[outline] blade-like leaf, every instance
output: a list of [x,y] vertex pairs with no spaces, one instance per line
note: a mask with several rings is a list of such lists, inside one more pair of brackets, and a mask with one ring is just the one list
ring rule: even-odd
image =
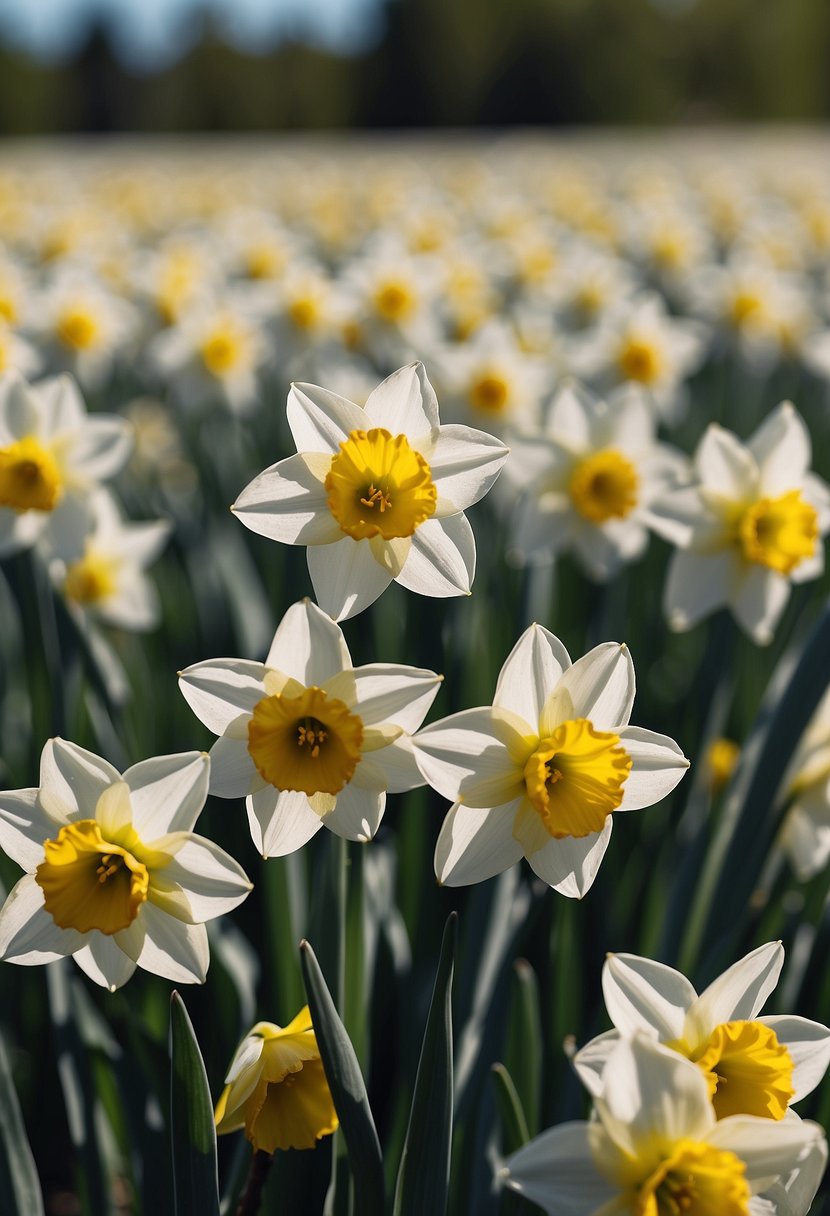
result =
[[34,1159],[28,1142],[4,1042],[0,1035],[0,1195],[4,1196],[4,1211],[10,1216],[43,1216],[44,1206]]
[[355,1210],[363,1216],[382,1216],[384,1209],[384,1176],[380,1146],[362,1075],[354,1050],[338,1014],[313,950],[307,940],[300,943],[302,969],[311,1016],[324,1068],[347,1147],[354,1186]]
[[178,993],[174,991],[171,997],[170,1038],[171,1070],[171,1130],[174,1183],[174,1210],[178,1216],[219,1216],[219,1205],[216,1137],[211,1098],[204,1064],[190,1019]]
[[517,1089],[508,1070],[503,1064],[496,1063],[492,1067],[502,1131],[502,1147],[505,1155],[516,1151],[530,1139],[527,1121]]
[[520,959],[514,963],[511,1014],[508,1027],[507,1059],[520,1103],[526,1117],[529,1136],[537,1133],[543,1070],[542,1055],[542,1025],[538,982],[534,970],[526,960]]
[[439,962],[419,1063],[406,1138],[398,1174],[394,1207],[394,1216],[444,1216],[448,1200],[453,1111],[453,1053],[451,996],[455,949],[457,915],[452,913],[445,926]]

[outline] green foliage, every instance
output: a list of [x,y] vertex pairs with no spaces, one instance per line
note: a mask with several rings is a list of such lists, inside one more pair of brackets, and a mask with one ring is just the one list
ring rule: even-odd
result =
[[187,1216],[197,1212],[204,1216],[219,1216],[219,1202],[215,1127],[211,1097],[204,1064],[190,1018],[178,993],[173,991],[170,1005],[170,1052],[171,1074],[170,1105],[171,1137],[174,1183],[174,1210],[178,1216]]

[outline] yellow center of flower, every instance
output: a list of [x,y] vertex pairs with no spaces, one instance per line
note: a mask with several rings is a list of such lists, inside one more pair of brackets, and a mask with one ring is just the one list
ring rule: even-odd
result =
[[241,334],[229,326],[229,328],[219,329],[209,335],[201,345],[200,352],[203,363],[208,372],[217,378],[221,378],[231,372],[240,364],[244,351],[244,340]]
[[598,283],[588,283],[582,285],[574,295],[574,309],[585,318],[590,319],[600,312],[605,302],[606,293]]
[[779,1120],[784,1117],[795,1092],[792,1085],[793,1061],[788,1049],[780,1042],[772,1029],[756,1021],[734,1021],[717,1026],[695,1060],[707,1080],[718,1119],[737,1114],[753,1115]]
[[436,509],[437,493],[428,463],[409,443],[404,435],[393,436],[382,427],[367,431],[355,430],[340,445],[340,451],[333,459],[324,483],[328,498],[328,506],[343,532],[359,540],[379,536],[386,540],[410,536]]
[[486,414],[500,414],[508,404],[510,395],[509,384],[504,378],[496,373],[489,372],[475,378],[469,389],[469,397],[470,403],[473,408]]
[[306,331],[312,330],[319,324],[321,317],[321,311],[318,301],[311,296],[307,295],[295,297],[287,306],[287,314],[293,325],[298,329]]
[[618,367],[624,379],[640,382],[646,384],[653,384],[659,377],[663,369],[663,361],[661,353],[655,346],[641,339],[631,338],[625,341],[618,354]]
[[319,687],[310,687],[294,698],[278,694],[267,696],[258,702],[248,725],[248,751],[261,776],[277,789],[299,791],[311,796],[318,793],[336,794],[350,781],[361,756],[363,725],[360,717],[352,713],[342,701],[329,696]]
[[734,1153],[689,1140],[680,1140],[674,1145],[670,1155],[658,1167],[639,1189],[633,1208],[634,1216],[748,1216],[750,1191],[745,1175],[745,1165]]
[[18,310],[14,296],[0,284],[0,319],[10,325],[14,325],[18,319]]
[[245,253],[245,266],[248,277],[259,280],[273,278],[280,273],[284,265],[284,257],[278,247],[264,244],[250,247]]
[[113,561],[99,554],[90,551],[81,559],[68,566],[64,582],[64,592],[68,598],[80,604],[93,604],[106,598],[114,592],[117,586]]
[[736,292],[729,304],[729,320],[734,327],[739,329],[745,326],[749,321],[756,322],[764,312],[764,303],[759,294],[746,290]]
[[88,311],[81,307],[70,307],[63,311],[58,318],[55,329],[56,335],[61,344],[75,351],[87,350],[94,346],[99,335],[99,325],[95,317]]
[[13,508],[18,511],[32,510],[51,511],[57,502],[62,487],[59,468],[52,454],[32,436],[26,436],[5,448],[0,448],[0,506]]
[[148,893],[149,875],[146,866],[124,847],[105,840],[96,819],[84,819],[62,826],[55,840],[46,841],[44,847],[45,860],[35,869],[36,880],[44,892],[44,907],[59,927],[84,933],[97,930],[109,936],[127,928],[135,918]]
[[406,320],[414,310],[416,303],[415,295],[406,282],[389,280],[379,285],[374,294],[373,300],[375,311],[384,321],[395,324]]
[[577,719],[564,722],[547,737],[540,739],[537,747],[525,764],[524,777],[528,797],[550,835],[555,838],[583,837],[601,830],[608,815],[620,805],[623,797],[623,788],[632,766],[632,761],[616,734],[596,731],[588,719]]
[[580,461],[572,471],[568,487],[571,500],[576,511],[592,523],[603,523],[612,518],[624,518],[636,507],[638,499],[639,479],[636,469],[630,461],[614,449],[607,449],[595,453]]
[[760,564],[781,574],[790,574],[801,561],[814,555],[819,536],[818,517],[812,505],[804,501],[798,490],[793,490],[775,499],[763,498],[744,511],[738,523],[738,539],[746,560]]
[[9,338],[7,333],[0,327],[0,374],[8,370],[9,368],[11,356]]
[[708,770],[710,786],[714,792],[721,790],[729,780],[737,764],[740,753],[740,746],[734,741],[724,737],[713,739],[706,756],[706,765]]

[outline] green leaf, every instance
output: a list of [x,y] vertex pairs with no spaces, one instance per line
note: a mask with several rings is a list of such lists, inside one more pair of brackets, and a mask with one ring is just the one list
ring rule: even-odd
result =
[[353,1048],[336,1008],[312,947],[305,939],[300,944],[302,970],[312,1020],[324,1068],[347,1147],[355,1194],[354,1210],[362,1216],[382,1216],[384,1209],[384,1176],[380,1146],[361,1071]]
[[189,1016],[179,995],[174,991],[171,996],[170,1030],[171,1080],[171,1129],[175,1211],[178,1216],[219,1216],[218,1172],[215,1128],[212,1103],[204,1064]]
[[43,1216],[44,1210],[43,1201],[34,1159],[28,1142],[4,1042],[0,1035],[0,1195],[4,1196],[4,1212],[9,1216]]
[[743,750],[739,767],[731,784],[720,822],[706,858],[689,915],[680,968],[687,972],[693,971],[703,942],[719,940],[725,957],[739,929],[785,807],[777,795],[792,755],[827,686],[827,673],[830,668],[830,606],[825,608],[793,668],[792,655],[786,655],[777,668],[752,735]]
[[502,1130],[502,1147],[505,1155],[516,1151],[530,1139],[527,1121],[517,1089],[508,1070],[503,1064],[497,1063],[492,1066],[492,1073],[495,1081],[496,1095]]
[[442,1216],[446,1211],[448,1199],[453,1115],[453,1053],[451,996],[456,937],[457,915],[452,912],[445,925],[439,962],[419,1063],[406,1138],[398,1174],[394,1206],[394,1216]]
[[542,1044],[543,1040],[538,981],[532,966],[524,958],[514,962],[511,1006],[506,1053],[508,1065],[522,1109],[525,1113],[530,1136],[538,1132],[538,1119],[541,1095],[541,1080],[543,1073]]

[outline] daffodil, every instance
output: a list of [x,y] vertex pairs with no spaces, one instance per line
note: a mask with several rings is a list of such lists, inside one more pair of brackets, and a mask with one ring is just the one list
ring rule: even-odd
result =
[[94,982],[113,990],[125,983],[138,966],[176,982],[204,982],[209,960],[208,940],[204,922],[231,910],[246,898],[252,886],[236,862],[210,841],[191,831],[207,797],[209,762],[205,753],[192,752],[149,759],[132,766],[122,775],[104,759],[58,737],[47,742],[41,756],[40,787],[0,793],[0,847],[27,872],[13,888],[0,912],[0,958],[32,966],[70,955]]
[[306,1005],[285,1028],[266,1021],[257,1023],[243,1040],[233,1058],[226,1079],[226,1086],[216,1106],[215,1119],[219,1135],[243,1128],[255,1151],[273,1153],[278,1150],[315,1148],[319,1139],[337,1130],[338,1121],[322,1064],[309,1010]]
[[555,396],[541,432],[521,433],[512,440],[512,456],[504,475],[517,491],[512,545],[515,553],[523,562],[550,558],[572,550],[593,579],[605,581],[614,576],[622,565],[642,555],[648,542],[647,506],[684,477],[686,462],[679,452],[656,441],[654,416],[644,391],[634,384],[618,388],[605,403],[574,382],[563,386]]
[[373,602],[393,580],[412,591],[439,597],[468,594],[476,565],[473,533],[463,511],[489,491],[509,453],[494,437],[461,425],[440,426],[436,396],[420,362],[396,371],[371,393],[363,408],[323,388],[308,384],[292,384],[287,407],[288,420],[299,453],[266,469],[245,488],[232,509],[249,529],[284,543],[307,545],[309,570],[319,604],[337,621],[353,616]]
[[66,510],[74,510],[97,484],[115,474],[125,463],[131,447],[130,427],[123,419],[105,415],[88,416],[75,383],[67,376],[51,378],[29,387],[19,376],[0,377],[0,555],[31,546],[46,529],[59,530]]
[[156,590],[144,569],[158,557],[170,534],[170,524],[165,520],[137,523],[123,521],[115,501],[106,489],[101,488],[94,492],[71,513],[67,511],[58,536],[54,537],[48,550],[50,577],[73,613],[94,617],[109,625],[130,630],[149,630],[159,622],[160,610]]
[[822,698],[802,738],[782,783],[780,802],[789,804],[781,831],[781,842],[799,879],[805,881],[823,869],[830,859],[830,689]]
[[809,1094],[821,1080],[830,1062],[830,1029],[818,1023],[792,1015],[758,1016],[775,986],[785,958],[780,941],[760,946],[721,975],[700,996],[682,974],[659,962],[629,954],[610,955],[603,969],[603,988],[607,1010],[616,1029],[590,1042],[573,1060],[585,1085],[595,1093],[601,1083],[602,1070],[619,1036],[649,1035],[695,1063],[705,1081],[716,1118],[748,1114],[776,1121],[784,1119],[791,1105]]
[[735,1115],[716,1121],[704,1076],[692,1063],[652,1040],[639,1035],[618,1043],[609,1057],[594,1097],[596,1119],[590,1122],[570,1122],[547,1130],[509,1157],[500,1174],[507,1186],[539,1205],[552,1216],[723,1216],[806,1216],[826,1160],[826,1141],[819,1125],[791,1118],[779,1123],[749,1115]]
[[627,648],[613,642],[603,643],[573,664],[561,641],[536,623],[523,633],[501,670],[493,705],[463,711],[422,729],[413,740],[418,761],[426,780],[453,803],[440,832],[435,854],[435,869],[440,883],[453,886],[477,882],[501,872],[525,856],[536,874],[562,894],[581,898],[592,884],[610,839],[613,813],[647,807],[669,794],[689,766],[678,745],[666,736],[628,725],[635,693],[634,667]]
[[709,425],[694,455],[694,484],[673,490],[653,503],[649,511],[650,526],[677,547],[670,564],[663,602],[671,628],[684,631],[721,606],[727,605],[742,627],[757,644],[768,645],[790,594],[790,585],[819,577],[824,565],[822,538],[830,527],[830,487],[809,470],[811,447],[808,429],[793,405],[785,401],[770,414],[746,444],[718,424]]
[[408,736],[419,727],[437,692],[441,677],[432,672],[401,665],[377,663],[354,668],[341,630],[324,612],[306,600],[290,607],[277,630],[265,662],[215,658],[180,672],[180,689],[194,712],[219,738],[211,750],[211,793],[224,797],[247,797],[248,819],[255,844],[263,856],[280,856],[297,850],[324,826],[344,837],[365,842],[375,836],[384,811],[387,792],[402,792],[424,784]]

